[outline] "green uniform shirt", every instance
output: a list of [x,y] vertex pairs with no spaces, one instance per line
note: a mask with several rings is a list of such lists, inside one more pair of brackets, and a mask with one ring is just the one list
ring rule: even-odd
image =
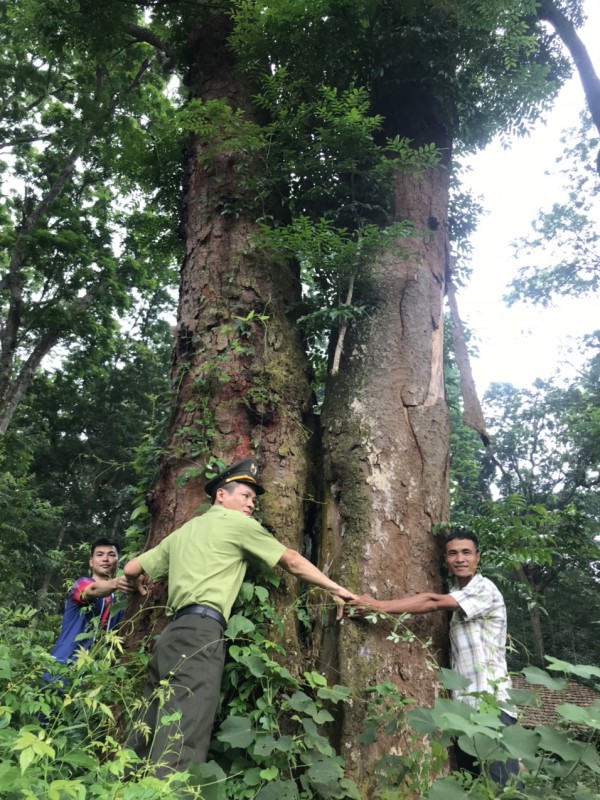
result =
[[204,514],[192,519],[168,536],[157,546],[139,557],[140,565],[153,581],[168,579],[168,612],[172,613],[190,604],[205,605],[219,611],[227,620],[245,575],[248,558],[255,557],[272,567],[279,561],[286,548],[265,530],[258,522],[239,511],[214,506]]

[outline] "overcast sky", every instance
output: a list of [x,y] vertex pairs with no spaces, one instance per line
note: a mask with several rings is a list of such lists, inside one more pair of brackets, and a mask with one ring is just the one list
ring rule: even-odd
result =
[[[473,276],[468,287],[459,291],[460,313],[475,334],[480,356],[472,362],[478,393],[483,394],[491,382],[509,382],[526,388],[538,377],[547,378],[558,369],[565,372],[576,357],[567,353],[575,338],[600,327],[599,299],[562,301],[554,307],[546,310],[521,304],[509,309],[502,300],[507,284],[517,271],[518,264],[510,244],[515,239],[528,233],[538,211],[561,199],[561,182],[546,172],[554,169],[555,160],[561,151],[560,137],[564,129],[577,125],[579,113],[584,108],[584,97],[579,78],[575,76],[562,90],[553,111],[545,123],[539,123],[529,137],[515,141],[508,151],[497,142],[470,159],[471,173],[464,179],[475,193],[481,195],[486,212],[473,239]],[[600,68],[600,0],[586,0],[588,22],[581,34],[598,72]]]

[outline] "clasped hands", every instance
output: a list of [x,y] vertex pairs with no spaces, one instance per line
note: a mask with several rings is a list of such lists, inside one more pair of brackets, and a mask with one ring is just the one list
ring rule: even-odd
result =
[[125,574],[117,577],[116,591],[120,592],[126,595],[130,596],[137,593],[141,596],[145,596],[149,593],[144,581],[145,576],[141,575],[134,579],[128,578]]
[[358,595],[345,591],[337,596],[333,595],[334,600],[337,606],[336,620],[339,621],[344,617],[355,618],[361,618],[377,610],[381,602],[367,594]]

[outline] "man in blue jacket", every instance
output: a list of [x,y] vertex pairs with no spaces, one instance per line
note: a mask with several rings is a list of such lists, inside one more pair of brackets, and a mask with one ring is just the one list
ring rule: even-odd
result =
[[[110,614],[115,601],[115,591],[130,594],[134,591],[129,583],[123,576],[113,577],[117,568],[119,555],[117,544],[113,541],[106,538],[100,538],[92,543],[89,564],[92,576],[77,578],[68,594],[63,615],[60,634],[50,654],[62,665],[73,660],[78,648],[88,649],[94,641],[95,620],[98,619],[98,629],[106,630],[113,629],[121,619],[123,611]],[[90,632],[90,637],[86,639],[78,638],[82,633]],[[50,681],[53,677],[46,673],[45,679]]]

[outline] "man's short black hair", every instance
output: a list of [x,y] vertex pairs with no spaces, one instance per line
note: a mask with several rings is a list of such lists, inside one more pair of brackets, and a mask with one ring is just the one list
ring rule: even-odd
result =
[[101,537],[92,542],[90,549],[90,553],[93,558],[95,549],[98,547],[112,547],[116,550],[118,555],[120,553],[119,546],[114,540],[105,537]]
[[476,552],[479,552],[479,541],[476,535],[468,529],[461,526],[452,526],[448,533],[446,534],[445,545],[454,540],[468,540],[473,542],[475,546]]

